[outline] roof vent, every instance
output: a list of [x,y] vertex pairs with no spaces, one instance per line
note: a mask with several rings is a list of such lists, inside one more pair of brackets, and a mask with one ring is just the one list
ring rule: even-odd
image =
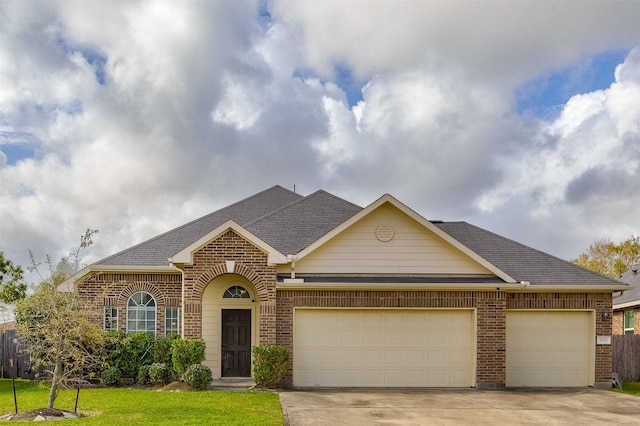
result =
[[391,240],[394,236],[394,231],[392,227],[388,225],[381,225],[376,228],[376,236],[379,241],[383,242],[387,242]]

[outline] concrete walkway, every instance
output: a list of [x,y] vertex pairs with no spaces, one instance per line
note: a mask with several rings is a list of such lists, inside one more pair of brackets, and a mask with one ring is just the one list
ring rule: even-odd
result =
[[611,425],[640,425],[640,397],[625,395],[606,390],[588,389],[552,389],[485,391],[470,389],[456,390],[365,390],[287,391],[279,393],[286,425],[296,426],[305,425],[370,425],[374,424],[395,425]]

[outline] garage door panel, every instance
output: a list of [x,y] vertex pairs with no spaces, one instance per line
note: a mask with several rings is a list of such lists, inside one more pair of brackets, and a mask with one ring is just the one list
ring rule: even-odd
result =
[[593,386],[595,351],[593,321],[593,313],[586,311],[515,311],[507,313],[506,340],[506,386]]
[[[444,387],[466,387],[474,385],[475,340],[473,311],[469,310],[412,310],[302,309],[296,311],[294,331],[294,386],[364,386],[375,387],[386,386],[419,387],[435,386]],[[327,329],[341,323],[341,327]],[[377,324],[378,328],[373,328],[371,324]],[[323,335],[318,340],[315,335]],[[327,347],[334,349],[327,352]]]

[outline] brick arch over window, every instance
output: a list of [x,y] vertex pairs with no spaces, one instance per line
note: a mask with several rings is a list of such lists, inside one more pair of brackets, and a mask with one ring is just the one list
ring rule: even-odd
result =
[[133,283],[125,288],[118,296],[118,305],[126,305],[127,301],[132,294],[142,291],[149,293],[153,296],[156,301],[156,306],[161,306],[165,305],[164,297],[157,287],[149,283],[143,282],[139,282],[137,283]]
[[[204,290],[211,281],[219,276],[228,274],[227,268],[226,264],[217,264],[200,275],[195,283],[193,292],[194,298],[198,300],[202,298]],[[255,271],[241,264],[236,264],[234,270],[233,274],[241,276],[250,281],[255,287],[258,293],[259,300],[264,301],[268,299],[268,289],[263,280]]]

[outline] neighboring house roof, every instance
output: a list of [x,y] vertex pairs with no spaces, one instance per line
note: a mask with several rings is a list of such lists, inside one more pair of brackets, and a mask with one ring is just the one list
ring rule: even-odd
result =
[[636,264],[618,278],[619,281],[629,284],[632,287],[618,296],[614,295],[613,304],[614,309],[621,309],[640,305],[640,274],[638,270],[640,266],[640,264]]
[[[318,191],[305,197],[277,185],[257,194],[111,256],[91,265],[91,269],[126,267],[168,267],[170,258],[190,247],[230,220],[264,242],[284,256],[310,250],[338,228],[356,219],[378,203],[391,202],[402,210],[426,223],[426,220],[390,196],[384,196],[366,209],[324,191]],[[434,221],[426,224],[443,231],[455,245],[455,240],[481,258],[485,260],[518,282],[522,281],[534,286],[620,286],[620,282],[602,276],[550,255],[464,222],[448,222]]]

